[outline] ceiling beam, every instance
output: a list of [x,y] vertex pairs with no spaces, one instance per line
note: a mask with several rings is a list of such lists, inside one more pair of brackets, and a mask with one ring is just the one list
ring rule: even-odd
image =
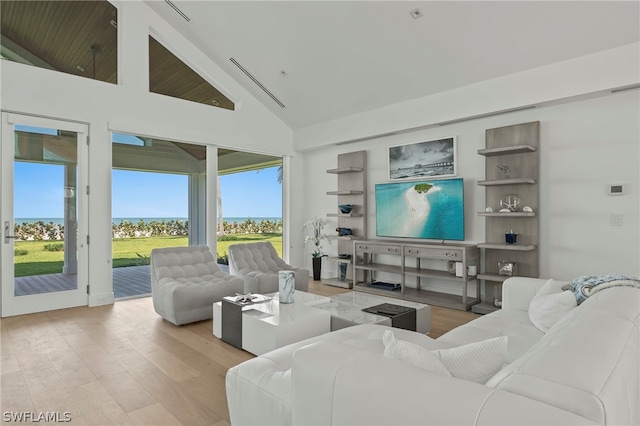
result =
[[0,39],[0,52],[3,57],[15,62],[36,66],[52,70],[57,70],[57,69],[25,48],[19,45],[4,35]]

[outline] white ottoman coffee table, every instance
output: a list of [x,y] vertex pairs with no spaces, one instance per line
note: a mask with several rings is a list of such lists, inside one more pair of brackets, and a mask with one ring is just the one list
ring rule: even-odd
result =
[[[315,305],[329,303],[329,298],[295,290],[294,303],[283,304],[279,303],[278,292],[265,295],[273,298],[269,301],[251,305],[242,311],[242,349],[256,355],[260,355],[286,345],[320,335],[331,331],[331,316],[329,312],[312,307]],[[213,334],[217,337],[222,338],[222,302],[213,303]]]

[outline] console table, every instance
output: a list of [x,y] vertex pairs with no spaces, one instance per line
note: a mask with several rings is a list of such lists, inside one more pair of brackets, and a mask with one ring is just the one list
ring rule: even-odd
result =
[[[354,290],[407,300],[462,310],[469,310],[472,305],[480,302],[480,283],[476,276],[469,276],[467,266],[479,264],[478,247],[474,244],[463,244],[407,243],[388,240],[359,240],[354,242],[353,266],[355,271],[364,271],[364,280],[354,283]],[[454,284],[461,289],[461,295],[427,290],[422,285],[431,280],[445,280]],[[376,275],[381,273],[390,274],[397,280],[397,290],[392,290],[376,287]],[[447,270],[448,261],[460,262],[461,272],[459,277]],[[476,293],[473,297],[468,295],[467,284],[471,281],[475,281]]]

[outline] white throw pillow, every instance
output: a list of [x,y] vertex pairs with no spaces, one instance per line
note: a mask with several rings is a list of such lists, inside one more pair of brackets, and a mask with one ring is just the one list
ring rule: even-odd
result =
[[556,281],[550,278],[532,299],[529,306],[529,318],[533,325],[541,331],[546,333],[556,322],[570,311],[577,306],[576,298],[573,292],[569,290],[563,291],[562,288],[564,282]]
[[502,336],[453,348],[432,351],[412,343],[396,339],[392,331],[388,330],[383,334],[383,342],[385,346],[384,356],[395,358],[434,372],[480,383],[484,383],[503,367],[505,360],[508,340],[507,336]]
[[500,336],[493,338],[467,344],[458,347],[433,351],[433,354],[437,356],[453,377],[459,378],[483,384],[485,383],[499,371],[503,368],[505,362],[508,343],[508,336]]
[[407,362],[415,366],[440,374],[450,377],[451,375],[440,360],[431,351],[416,344],[406,341],[396,339],[392,331],[387,330],[383,333],[382,340],[385,347],[384,356]]

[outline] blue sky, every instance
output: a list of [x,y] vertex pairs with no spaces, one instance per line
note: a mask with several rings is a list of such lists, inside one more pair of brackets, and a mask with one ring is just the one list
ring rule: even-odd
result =
[[[113,189],[112,212],[114,218],[181,217],[188,217],[187,175],[180,175],[114,170],[112,177]],[[281,217],[282,197],[282,187],[277,181],[277,166],[257,172],[252,171],[221,176],[222,200],[223,217]],[[14,209],[16,218],[63,218],[63,167],[55,165],[15,162],[15,175]]]
[[[188,177],[184,175],[129,171],[125,170],[112,170],[112,218],[188,218]],[[221,176],[222,208],[224,218],[241,217],[282,217],[282,186],[277,180],[277,166],[266,169],[232,174]],[[64,170],[62,165],[19,162],[15,162],[14,218],[63,218]],[[58,130],[29,126],[16,126],[16,130],[45,134],[56,135]],[[140,138],[124,134],[113,134],[114,141],[136,145],[143,143]]]

